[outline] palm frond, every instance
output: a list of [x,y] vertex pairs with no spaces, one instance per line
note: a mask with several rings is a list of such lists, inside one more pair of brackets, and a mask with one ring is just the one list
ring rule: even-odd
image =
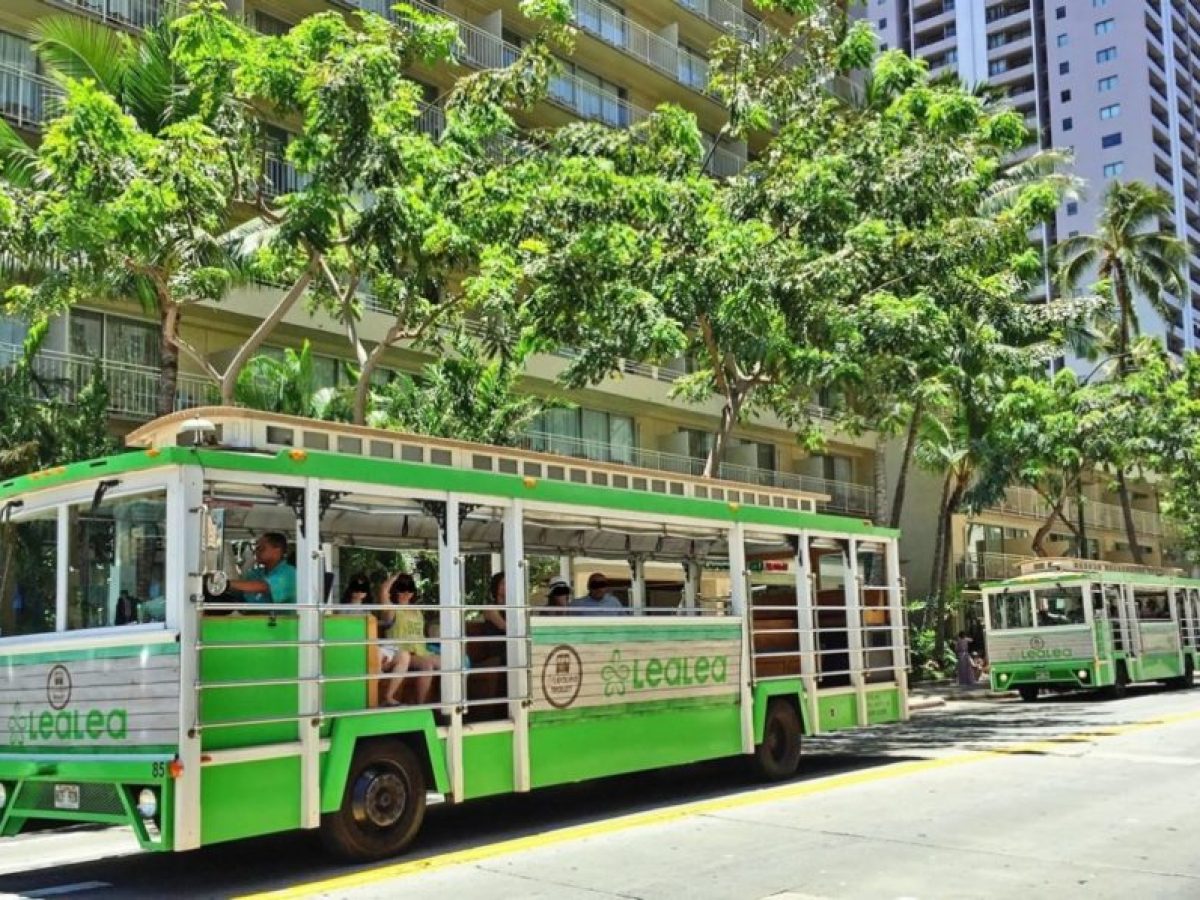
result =
[[6,121],[0,118],[0,178],[18,187],[29,188],[34,186],[37,168],[37,160],[36,153]]
[[118,98],[122,96],[126,77],[130,69],[133,46],[131,38],[123,32],[91,19],[63,15],[48,17],[37,22],[32,31],[36,52],[50,74],[60,79],[93,80],[99,87]]

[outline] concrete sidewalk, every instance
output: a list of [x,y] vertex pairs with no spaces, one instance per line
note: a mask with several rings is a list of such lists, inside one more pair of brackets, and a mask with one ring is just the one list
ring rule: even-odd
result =
[[995,700],[1013,696],[1013,692],[993,692],[985,679],[972,686],[961,686],[952,681],[920,682],[910,686],[909,695],[909,709],[918,710],[939,707],[951,700]]

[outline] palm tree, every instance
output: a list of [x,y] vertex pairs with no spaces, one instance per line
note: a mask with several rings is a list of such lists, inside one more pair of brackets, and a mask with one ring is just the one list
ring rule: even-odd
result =
[[305,339],[299,351],[287,348],[280,357],[264,354],[253,357],[239,373],[234,398],[238,404],[260,410],[321,419],[346,419],[348,410],[346,396],[333,387],[320,387],[309,342]]
[[[1058,280],[1063,290],[1075,290],[1092,271],[1097,272],[1106,306],[1103,317],[1112,322],[1111,346],[1118,379],[1124,380],[1131,370],[1131,350],[1133,339],[1142,332],[1135,301],[1142,296],[1165,321],[1173,317],[1166,295],[1184,296],[1186,287],[1183,270],[1188,255],[1185,243],[1161,225],[1172,213],[1172,200],[1166,192],[1137,181],[1112,183],[1106,192],[1096,234],[1070,237],[1058,246],[1059,267]],[[1117,466],[1116,477],[1127,539],[1136,564],[1144,562],[1134,523],[1124,467]]]

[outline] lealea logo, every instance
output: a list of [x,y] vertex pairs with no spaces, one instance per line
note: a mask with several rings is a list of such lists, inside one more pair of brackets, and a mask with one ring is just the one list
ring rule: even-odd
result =
[[1020,659],[1034,661],[1049,661],[1070,658],[1073,654],[1069,649],[1058,647],[1047,648],[1045,639],[1039,636],[1032,636],[1029,641],[1029,647],[1020,653]]
[[125,740],[128,732],[128,713],[124,708],[102,709],[68,709],[73,691],[73,680],[67,667],[58,663],[49,670],[46,679],[46,701],[49,709],[25,711],[17,702],[7,722],[9,744],[22,747],[28,744],[90,740]]
[[655,657],[625,661],[620,649],[614,649],[609,662],[602,670],[605,696],[624,696],[627,692],[698,685],[726,683],[728,675],[728,661],[725,655]]
[[542,679],[542,688],[544,697],[550,705],[558,709],[564,709],[572,705],[578,697],[582,687],[583,675],[582,661],[578,653],[570,645],[558,645],[550,651],[543,666]]

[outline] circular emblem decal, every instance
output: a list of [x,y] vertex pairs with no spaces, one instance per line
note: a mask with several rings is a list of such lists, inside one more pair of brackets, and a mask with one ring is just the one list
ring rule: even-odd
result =
[[1045,640],[1039,637],[1034,637],[1030,639],[1030,648],[1036,650],[1042,650],[1045,646]]
[[572,646],[566,645],[557,645],[550,651],[544,664],[541,681],[543,694],[547,702],[555,708],[562,709],[569,707],[577,698],[581,690],[583,677],[581,658]]
[[53,666],[48,675],[46,688],[48,704],[55,710],[61,710],[66,707],[71,698],[72,686],[71,676],[65,666],[60,664]]

